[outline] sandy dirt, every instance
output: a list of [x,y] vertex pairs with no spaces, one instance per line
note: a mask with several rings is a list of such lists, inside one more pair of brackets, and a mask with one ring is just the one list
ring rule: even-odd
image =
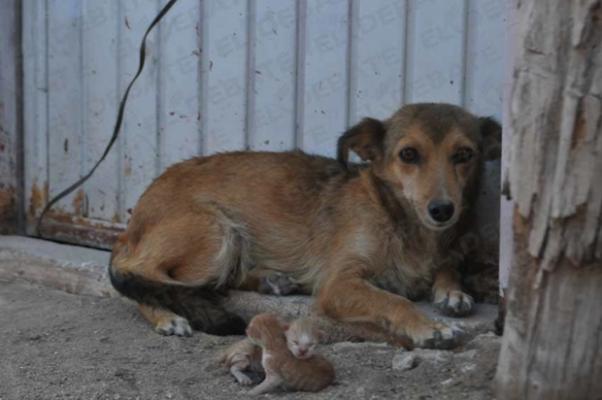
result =
[[[72,295],[23,283],[0,283],[0,400],[57,399],[149,399],[228,399],[245,398],[246,388],[240,386],[215,361],[218,351],[239,338],[211,336],[196,332],[192,338],[163,337],[153,332],[137,313],[133,304],[118,298],[101,298]],[[413,352],[404,352],[385,345],[341,343],[322,347],[320,351],[334,363],[337,373],[336,384],[320,393],[285,393],[271,394],[259,398],[314,399],[457,399],[468,400],[493,398],[491,386],[499,349],[499,338],[491,334],[482,334],[460,348],[453,351],[418,350]],[[408,370],[392,369],[393,359],[404,360],[409,356],[414,358],[415,367]]]

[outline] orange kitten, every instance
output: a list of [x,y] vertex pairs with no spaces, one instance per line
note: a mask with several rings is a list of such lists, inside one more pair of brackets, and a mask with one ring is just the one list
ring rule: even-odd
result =
[[[244,372],[264,372],[261,363],[261,347],[255,345],[248,337],[228,347],[221,357],[220,362],[229,368],[230,372],[240,384],[247,385],[252,385],[252,379]],[[308,318],[301,318],[294,321],[287,327],[287,323],[281,320],[278,321],[286,331],[287,345],[292,354],[296,357],[302,359],[310,358],[314,355],[315,347],[319,343],[320,333]]]
[[335,377],[335,372],[331,363],[320,355],[315,355],[309,358],[301,359],[296,358],[289,350],[285,334],[285,329],[277,316],[270,314],[260,314],[253,318],[247,328],[247,336],[254,343],[262,348],[262,357],[261,361],[266,375],[264,381],[249,392],[250,395],[256,395],[273,391],[280,387],[300,391],[320,391],[332,383]]

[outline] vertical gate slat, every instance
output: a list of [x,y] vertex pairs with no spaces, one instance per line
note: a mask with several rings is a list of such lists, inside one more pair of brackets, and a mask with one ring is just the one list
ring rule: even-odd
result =
[[[121,170],[124,207],[126,211],[134,207],[140,196],[155,176],[158,169],[158,148],[157,144],[158,134],[157,118],[158,104],[158,85],[159,53],[158,30],[153,30],[147,40],[147,56],[145,69],[132,90],[124,118],[123,133],[123,150]],[[134,75],[138,66],[138,52],[140,41],[148,25],[158,11],[158,1],[129,1],[121,3],[123,19],[120,24],[120,30],[121,40],[119,53],[120,67],[120,94],[124,91],[127,85]],[[127,219],[127,211],[123,218]]]
[[254,42],[254,48],[248,49],[255,52],[254,71],[249,71],[254,77],[254,91],[250,95],[254,97],[252,116],[253,125],[250,137],[250,148],[256,150],[286,150],[294,147],[295,113],[295,55],[296,7],[295,0],[261,0],[256,2]]
[[204,19],[206,37],[205,44],[209,47],[203,50],[203,56],[207,58],[208,62],[206,74],[206,115],[200,117],[207,119],[202,125],[206,128],[204,141],[205,145],[204,153],[208,154],[223,151],[245,148],[246,77],[246,60],[247,2],[226,2],[214,0],[205,0]]
[[352,65],[355,83],[350,94],[352,103],[350,119],[350,123],[354,123],[363,117],[368,116],[379,118],[385,118],[391,115],[401,104],[401,90],[403,86],[404,47],[405,25],[405,1],[391,0],[375,0],[367,2],[355,0],[357,4],[357,13],[353,38],[355,50]]
[[336,139],[344,130],[347,124],[347,90],[348,43],[349,35],[348,26],[349,2],[344,0],[325,2],[317,0],[308,0],[307,4],[306,17],[305,58],[304,63],[303,112],[302,137],[303,149],[308,152],[331,155],[335,154]]
[[[466,69],[464,106],[477,115],[493,115],[501,122],[503,104],[502,100],[505,59],[504,55],[505,47],[502,41],[505,37],[507,26],[504,21],[509,9],[509,2],[500,2],[496,0],[469,0],[467,27]],[[480,195],[476,205],[477,218],[480,222],[477,228],[482,238],[487,238],[483,243],[476,257],[481,261],[494,264],[498,262],[499,232],[499,209],[490,205],[500,202],[500,164],[496,162],[488,162],[485,166],[484,176]]]
[[198,0],[180,0],[172,9],[163,22],[161,28],[160,80],[159,96],[160,100],[159,119],[160,156],[160,171],[174,163],[198,155],[200,143],[199,127],[200,123],[199,94],[197,83],[199,74],[198,65],[201,56],[198,32],[200,23],[198,19],[200,4]]
[[24,117],[25,197],[25,207],[28,220],[28,230],[31,231],[32,217],[37,216],[46,201],[46,193],[48,182],[47,126],[48,86],[46,70],[47,54],[46,42],[47,32],[47,20],[46,15],[47,1],[35,0],[23,0],[23,28],[24,108],[23,113]]
[[[83,70],[84,86],[82,102],[84,106],[84,134],[86,138],[84,165],[86,172],[92,167],[104,150],[111,136],[116,114],[119,94],[117,90],[118,66],[118,42],[117,33],[119,21],[118,12],[118,0],[104,1],[86,0],[82,2],[84,6],[83,47]],[[85,191],[88,201],[88,217],[101,220],[118,222],[121,218],[118,201],[119,183],[120,176],[118,152],[116,148],[110,153],[91,178],[85,184]]]
[[464,72],[464,55],[466,0],[437,0],[421,1],[411,0],[409,4],[407,53],[405,102],[426,102],[431,101],[461,104]]
[[[48,104],[48,136],[49,188],[51,197],[66,188],[80,177],[82,169],[82,150],[85,139],[82,128],[82,64],[81,43],[82,3],[78,0],[49,0],[48,5],[48,89],[49,93]],[[81,215],[85,209],[83,189],[79,189],[56,204],[53,211],[73,215]]]
[[495,115],[500,119],[502,108],[502,77],[504,73],[504,47],[501,42],[506,33],[506,26],[504,20],[509,4],[495,0],[469,0],[469,7],[468,32],[466,58],[466,89],[465,106],[475,113],[485,115]]

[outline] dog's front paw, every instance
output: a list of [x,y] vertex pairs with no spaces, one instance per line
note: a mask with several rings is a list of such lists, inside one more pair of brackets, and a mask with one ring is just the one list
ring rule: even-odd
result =
[[441,349],[451,349],[458,345],[459,337],[459,332],[456,331],[444,324],[436,322],[432,322],[428,324],[414,328],[410,335],[411,338],[415,346],[424,348]]
[[444,293],[437,293],[434,300],[435,305],[443,314],[456,317],[461,317],[470,314],[473,308],[473,304],[474,302],[471,296],[459,290],[452,290]]
[[155,326],[155,331],[162,335],[168,336],[172,335],[181,336],[187,336],[187,337],[192,335],[192,329],[188,321],[184,318],[177,316],[172,319],[165,320],[159,323]]

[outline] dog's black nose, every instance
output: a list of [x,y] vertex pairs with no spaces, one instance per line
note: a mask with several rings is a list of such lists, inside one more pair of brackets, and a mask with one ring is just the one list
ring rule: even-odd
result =
[[444,200],[434,200],[429,204],[428,209],[429,213],[434,220],[438,222],[445,222],[451,219],[454,213],[454,206],[452,202]]

